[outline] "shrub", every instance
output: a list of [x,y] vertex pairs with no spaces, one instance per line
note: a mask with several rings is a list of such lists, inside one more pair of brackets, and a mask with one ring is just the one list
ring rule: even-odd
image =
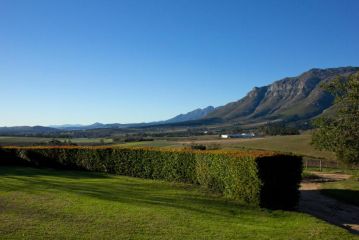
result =
[[206,145],[198,144],[191,144],[190,147],[192,150],[206,150],[207,149]]
[[234,199],[250,205],[276,209],[293,209],[297,204],[299,196],[298,188],[301,179],[302,165],[301,157],[270,152],[260,151],[222,151],[216,150],[208,151],[182,150],[150,148],[122,148],[100,147],[59,147],[11,147],[0,149],[0,164],[30,165],[41,167],[76,169],[109,173],[128,176],[198,184],[208,189],[223,194],[226,198]]

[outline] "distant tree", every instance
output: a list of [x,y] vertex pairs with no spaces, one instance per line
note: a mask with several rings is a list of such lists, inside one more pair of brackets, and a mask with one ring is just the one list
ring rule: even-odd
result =
[[283,123],[272,123],[270,122],[265,125],[260,127],[259,127],[258,131],[265,135],[269,135],[273,136],[278,135],[297,135],[299,134],[299,130],[298,129],[294,127],[290,127]]
[[318,128],[313,132],[312,143],[317,149],[333,151],[335,152],[339,160],[347,164],[354,163],[359,163],[359,72],[352,75],[346,80],[342,78],[337,78],[336,80],[324,85],[324,88],[335,96],[335,107],[337,111],[335,117],[322,117],[314,121],[314,125]]
[[55,139],[53,139],[47,143],[49,144],[47,145],[54,146],[61,146],[65,144],[59,140]]

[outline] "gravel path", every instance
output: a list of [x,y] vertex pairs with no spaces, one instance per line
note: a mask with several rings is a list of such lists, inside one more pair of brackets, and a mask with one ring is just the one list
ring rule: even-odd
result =
[[359,234],[359,207],[352,205],[340,202],[332,198],[325,196],[320,193],[320,182],[327,181],[338,181],[350,178],[350,175],[342,174],[336,174],[316,172],[311,172],[321,177],[321,181],[314,180],[308,181],[304,181],[301,185],[300,192],[301,190],[301,197],[299,205],[299,210],[303,212],[307,213],[331,223],[347,229],[352,233]]

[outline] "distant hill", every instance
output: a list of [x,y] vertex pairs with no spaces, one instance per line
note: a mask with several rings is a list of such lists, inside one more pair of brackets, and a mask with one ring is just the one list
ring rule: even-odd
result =
[[208,106],[208,107],[202,109],[200,108],[197,109],[189,112],[185,114],[180,114],[168,120],[162,122],[165,123],[174,123],[192,121],[197,120],[202,118],[206,116],[210,113],[214,111],[216,109],[212,106]]
[[18,126],[14,127],[0,127],[0,135],[27,135],[46,134],[55,133],[61,131],[59,130],[54,128],[39,126],[29,127],[31,126]]
[[47,127],[58,129],[74,129],[84,127],[87,125],[77,124],[64,124],[62,125],[50,125]]
[[321,84],[332,80],[339,75],[345,77],[358,71],[359,67],[343,67],[339,68],[317,69],[312,69],[296,77],[289,77],[275,82],[269,85],[261,87],[256,87],[243,98],[235,102],[232,102],[217,108],[204,117],[222,119],[227,122],[251,122],[284,119],[309,119],[321,114],[333,105],[333,96],[321,88]]
[[113,128],[115,129],[120,128],[124,128],[138,125],[142,125],[140,123],[138,124],[123,124],[117,123],[105,124],[97,122],[96,123],[88,125],[74,124],[70,124],[58,125],[48,126],[61,130],[68,131],[85,130],[100,129],[104,129]]
[[215,109],[212,105],[202,109],[200,108],[184,114],[180,114],[170,119],[162,121],[145,123],[137,123],[121,124],[119,123],[105,124],[97,122],[93,124],[89,125],[71,124],[57,125],[49,126],[49,127],[67,131],[82,130],[102,129],[106,129],[110,128],[112,129],[127,128],[142,127],[157,126],[162,125],[173,124],[181,122],[190,122],[201,119],[207,115]]

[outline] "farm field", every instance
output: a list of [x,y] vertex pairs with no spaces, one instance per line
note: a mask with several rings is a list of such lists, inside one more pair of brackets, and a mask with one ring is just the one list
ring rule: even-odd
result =
[[0,167],[0,231],[1,239],[65,239],[201,239],[344,239],[358,239],[358,237],[349,233],[344,229],[334,226],[303,213],[282,211],[274,211],[247,207],[204,191],[197,187],[192,185],[101,174],[73,171],[61,171],[14,167]]
[[334,154],[330,152],[326,151],[321,151],[317,150],[310,144],[311,140],[311,134],[303,134],[301,135],[275,136],[270,136],[261,138],[243,139],[220,139],[212,137],[212,139],[182,139],[174,141],[175,140],[158,140],[147,142],[135,142],[120,144],[117,146],[137,146],[142,147],[146,146],[163,147],[183,147],[187,145],[196,144],[201,144],[210,146],[213,145],[217,145],[221,148],[226,149],[243,149],[241,148],[255,149],[270,150],[275,151],[288,152],[312,158],[315,158],[331,160],[335,160],[336,158]]
[[128,147],[161,147],[170,148],[174,147],[178,148],[179,147],[183,147],[183,145],[175,141],[161,140],[156,140],[152,141],[148,141],[132,142],[117,144],[115,144],[115,146]]
[[[330,152],[317,150],[310,144],[311,140],[311,134],[303,134],[301,135],[277,136],[273,136],[261,138],[245,139],[218,139],[211,135],[211,139],[207,139],[203,140],[203,137],[187,139],[186,138],[175,140],[170,139],[166,140],[143,141],[139,142],[133,142],[114,144],[115,146],[132,147],[170,147],[181,148],[187,145],[194,144],[214,145],[218,145],[222,148],[227,149],[239,149],[243,148],[258,149],[280,151],[285,152],[289,152],[309,157],[331,160],[335,160],[335,155]],[[32,145],[51,141],[51,138],[25,137],[0,137],[0,146],[11,145]],[[72,138],[71,142],[81,145],[92,144],[100,145],[102,138]],[[104,144],[113,144],[112,139],[108,138],[109,139],[104,138]],[[56,139],[64,142],[67,139]]]
[[271,150],[285,152],[289,152],[305,156],[317,158],[321,158],[331,160],[335,160],[335,155],[330,152],[316,150],[310,143],[311,141],[311,134],[303,134],[301,135],[275,136],[270,136],[262,138],[242,139],[225,139],[198,141],[187,141],[181,142],[189,144],[191,142],[199,144],[218,144],[222,147],[231,149],[246,148],[256,149]]
[[[0,146],[19,145],[33,145],[37,144],[46,143],[54,139],[53,138],[37,137],[20,137],[4,136],[0,136]],[[103,139],[104,143],[112,143],[112,139],[107,138],[72,138],[70,139],[72,143],[80,144],[100,144]],[[65,138],[57,138],[55,139],[63,142],[67,140],[69,140]]]

